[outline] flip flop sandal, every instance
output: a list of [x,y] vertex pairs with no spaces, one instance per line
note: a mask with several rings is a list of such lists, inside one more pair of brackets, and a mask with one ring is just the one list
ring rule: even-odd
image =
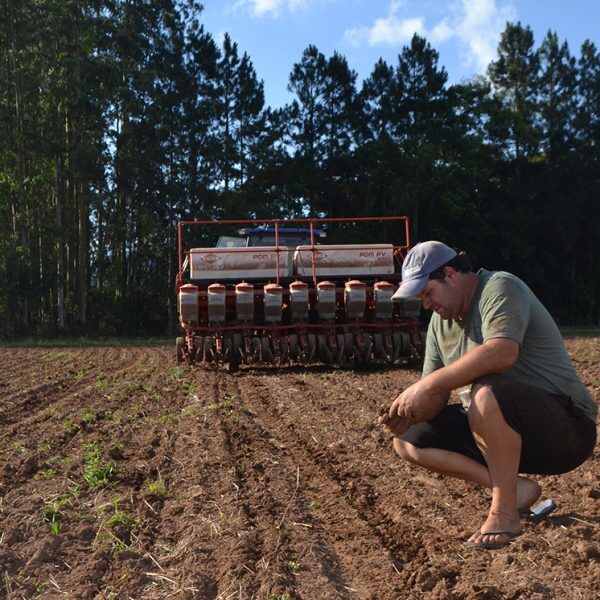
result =
[[479,530],[472,535],[502,535],[508,538],[504,541],[489,542],[483,541],[474,542],[468,541],[463,542],[463,546],[470,548],[483,549],[487,550],[498,549],[505,547],[511,544],[515,538],[521,535],[521,532],[516,532],[504,530],[494,531],[483,533]]
[[519,514],[523,517],[532,520],[536,521],[541,520],[545,518],[557,508],[557,505],[553,499],[548,499],[543,501],[528,509],[519,509]]

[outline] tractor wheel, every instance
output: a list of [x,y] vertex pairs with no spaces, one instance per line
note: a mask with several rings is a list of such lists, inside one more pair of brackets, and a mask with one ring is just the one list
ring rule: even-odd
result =
[[333,363],[333,358],[327,344],[327,340],[326,335],[322,334],[318,334],[317,339],[318,357],[320,361],[326,364],[330,364]]
[[345,348],[345,334],[337,334],[336,338],[337,344],[337,350],[336,363],[341,366],[346,363]]
[[222,358],[223,362],[228,362],[233,354],[233,340],[231,335],[227,334],[223,337],[222,350]]
[[203,354],[205,362],[212,362],[215,360],[214,351],[214,342],[211,336],[207,336],[203,338],[203,346],[204,350]]
[[234,373],[240,370],[239,369],[242,357],[241,353],[242,337],[240,333],[234,333],[231,339],[231,350],[229,354],[229,361],[227,367],[229,373]]
[[177,362],[179,363],[184,362],[184,349],[185,341],[184,337],[177,337],[176,340],[176,352]]
[[317,346],[317,343],[315,334],[307,334],[308,348],[308,355],[307,359],[310,363],[314,360]]
[[299,355],[298,336],[297,334],[289,334],[289,356],[292,361],[296,361],[299,359]]
[[392,358],[392,363],[396,361],[402,354],[402,348],[403,340],[401,332],[396,332],[392,334],[392,338],[393,346],[394,350]]
[[409,332],[401,332],[402,342],[402,356],[407,357],[405,358],[410,358],[412,354],[412,349],[413,347],[411,341]]
[[272,352],[269,339],[266,337],[261,338],[261,358],[262,362],[267,362],[265,363],[273,362],[273,352]]
[[372,335],[373,341],[373,351],[375,358],[379,359],[383,358],[384,351],[383,344],[383,337],[381,333],[375,333]]
[[365,365],[370,364],[372,356],[373,340],[372,336],[368,333],[365,333],[364,336],[365,345],[362,357]]
[[354,337],[352,333],[348,332],[344,334],[344,350],[347,361],[352,361],[355,354],[355,348]]
[[235,353],[230,356],[229,361],[227,364],[227,369],[228,373],[232,374],[238,372],[240,367],[240,357],[239,353],[235,354]]
[[204,353],[204,338],[200,336],[196,336],[194,341],[195,359],[196,362],[202,362]]
[[279,362],[280,365],[286,364],[288,362],[289,354],[289,345],[287,336],[281,336],[279,346],[280,351]]
[[260,362],[261,344],[261,339],[256,336],[251,339],[251,358],[252,362],[257,363],[255,362]]

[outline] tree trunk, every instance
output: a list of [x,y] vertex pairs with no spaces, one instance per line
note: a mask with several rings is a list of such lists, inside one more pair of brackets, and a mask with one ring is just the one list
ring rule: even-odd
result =
[[86,326],[87,308],[87,289],[88,259],[88,211],[87,202],[81,181],[78,181],[76,187],[78,211],[78,312],[78,318],[79,322],[82,326]]
[[[10,1],[6,5],[10,54],[10,66],[14,76],[13,84],[15,115],[15,141],[17,157],[17,195],[11,197],[14,233],[19,235],[20,244],[22,251],[22,258],[16,260],[22,264],[17,270],[19,280],[18,287],[19,296],[16,303],[21,309],[20,319],[25,330],[28,331],[30,326],[28,296],[30,275],[29,268],[29,241],[26,223],[25,189],[26,171],[25,150],[23,140],[23,100],[21,76],[21,66],[17,64],[18,49],[15,34],[15,24]],[[20,278],[22,272],[24,276]]]
[[57,305],[57,323],[60,331],[65,330],[65,288],[64,265],[64,240],[62,230],[63,226],[62,215],[62,205],[63,205],[61,176],[62,176],[62,157],[60,151],[57,151],[55,158],[55,220],[57,235],[57,295],[56,299]]

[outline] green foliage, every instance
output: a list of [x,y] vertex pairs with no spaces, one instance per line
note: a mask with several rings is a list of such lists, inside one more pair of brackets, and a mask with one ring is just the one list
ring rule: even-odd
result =
[[81,421],[86,425],[89,425],[95,422],[97,418],[97,415],[93,413],[90,409],[86,408],[83,413],[81,417]]
[[69,490],[67,494],[56,496],[42,506],[42,515],[40,519],[40,523],[46,523],[49,525],[50,531],[53,535],[58,535],[60,528],[60,521],[64,513],[63,509],[70,504],[74,497],[76,497],[80,490],[79,486],[75,486]]
[[95,539],[95,544],[109,549],[112,553],[131,552],[137,555],[138,551],[132,542],[132,532],[140,527],[143,521],[138,517],[134,518],[120,507],[117,496],[111,504],[112,512],[102,520]]
[[185,376],[185,368],[180,366],[176,366],[178,367],[175,367],[171,370],[170,375],[171,379],[175,381],[181,381]]
[[60,527],[60,518],[63,513],[62,509],[70,503],[70,498],[57,496],[49,502],[44,505],[42,509],[42,516],[41,521],[44,523],[48,523],[50,530],[53,535],[58,535]]
[[[177,257],[176,224],[181,218],[409,215],[413,242],[436,237],[469,252],[478,265],[511,270],[526,280],[560,322],[596,324],[600,321],[600,278],[594,257],[600,241],[600,180],[600,56],[595,45],[586,39],[577,58],[555,32],[549,32],[537,48],[532,30],[520,23],[508,23],[487,76],[450,86],[436,50],[418,34],[400,51],[395,65],[379,60],[358,91],[356,73],[338,51],[328,57],[310,44],[291,68],[288,87],[294,97],[288,105],[275,109],[265,107],[263,84],[248,55],[227,34],[220,47],[201,25],[201,2],[128,2],[117,0],[101,9],[90,3],[32,2],[7,3],[0,29],[0,115],[0,338],[35,337],[40,345],[83,345],[103,335],[102,343],[124,343],[115,336],[173,336],[177,320],[172,288]],[[331,243],[403,242],[403,231],[386,223],[379,228],[347,227],[331,233]],[[72,374],[75,381],[83,380],[94,364]],[[215,241],[200,233],[194,245],[210,245]],[[98,378],[99,391],[110,393],[110,383]],[[128,389],[114,391],[125,399]]]
[[288,564],[290,571],[294,574],[296,574],[300,572],[301,568],[301,566],[299,562],[295,561],[289,561]]
[[235,396],[227,394],[225,394],[222,399],[220,399],[217,401],[208,405],[208,407],[210,410],[222,412],[228,415],[232,415],[234,411],[234,404]]
[[148,482],[145,487],[146,493],[159,499],[165,499],[167,495],[167,489],[164,483],[161,479],[153,480]]
[[84,451],[84,470],[83,477],[85,481],[91,489],[96,490],[104,488],[114,482],[116,473],[116,465],[113,460],[103,464],[100,448],[95,444],[86,444]]

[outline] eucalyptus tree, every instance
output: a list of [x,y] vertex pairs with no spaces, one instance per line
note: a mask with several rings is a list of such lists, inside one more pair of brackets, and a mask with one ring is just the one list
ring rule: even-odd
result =
[[239,163],[236,150],[236,127],[234,113],[238,88],[238,77],[240,62],[237,43],[232,42],[229,34],[225,34],[217,67],[219,83],[215,106],[220,142],[219,154],[216,158],[218,166],[219,186],[221,186],[225,195],[229,194],[239,176]]
[[9,300],[12,326],[25,331],[53,328],[65,329],[69,321],[78,322],[80,328],[86,324],[90,252],[90,232],[89,215],[91,202],[101,187],[105,96],[102,84],[103,55],[100,42],[104,28],[101,3],[91,6],[86,3],[49,1],[44,3],[6,2],[3,6],[4,11],[2,52],[9,50],[2,63],[6,68],[5,88],[6,142],[14,147],[3,162],[4,174],[13,173],[8,179],[7,198],[12,208],[13,242],[18,254],[7,253],[13,283]]
[[408,154],[415,153],[424,146],[438,143],[443,139],[445,125],[449,114],[448,97],[446,87],[448,76],[445,68],[439,66],[439,53],[422,37],[415,33],[409,45],[404,47],[398,58],[395,82],[395,136]]
[[600,161],[600,53],[597,49],[595,44],[587,40],[582,44],[580,56],[577,65],[577,77],[576,81],[577,97],[577,104],[575,120],[575,130],[577,142],[577,149],[584,161]]
[[303,52],[300,62],[295,64],[289,77],[288,90],[296,95],[291,105],[291,112],[293,127],[291,134],[291,140],[296,149],[296,153],[312,165],[321,166],[326,157],[325,134],[325,107],[324,103],[326,84],[326,58],[314,45],[309,45]]
[[327,149],[325,142],[325,107],[324,103],[326,83],[326,57],[313,45],[309,45],[303,52],[300,62],[294,64],[288,80],[288,90],[296,96],[288,109],[290,125],[290,143],[293,149],[294,163],[294,174],[298,181],[297,192],[309,216],[315,216],[319,211],[323,185],[323,177],[322,170],[326,159]]
[[[168,270],[168,229],[165,225],[171,207],[181,205],[186,195],[186,176],[188,172],[188,153],[184,135],[184,101],[191,88],[183,61],[185,42],[181,18],[174,1],[144,3],[140,0],[129,0],[113,4],[110,18],[115,27],[112,37],[113,76],[112,102],[107,115],[113,126],[107,130],[107,139],[112,152],[108,183],[110,187],[103,208],[106,229],[111,232],[105,243],[106,271],[102,274],[110,294],[103,298],[104,305],[112,306],[121,330],[133,333],[138,330],[143,320],[153,328],[163,325],[164,319],[157,316],[166,299],[166,290],[162,286],[159,293],[150,293],[152,303],[144,299],[143,289],[153,290],[159,280],[164,283],[164,271]],[[137,313],[140,319],[134,320],[129,317]]]
[[326,62],[325,71],[325,82],[323,98],[324,107],[323,116],[323,122],[327,161],[331,163],[338,157],[348,155],[355,143],[355,133],[358,121],[356,82],[357,75],[355,71],[351,70],[345,57],[336,51]]
[[32,144],[36,130],[36,124],[31,107],[37,104],[38,79],[36,71],[30,67],[36,60],[34,28],[27,27],[27,22],[38,23],[39,17],[33,18],[31,6],[20,2],[3,2],[2,7],[2,18],[0,26],[0,43],[2,76],[0,77],[1,127],[0,152],[2,173],[0,190],[3,218],[0,224],[3,260],[0,266],[3,281],[1,305],[4,311],[5,327],[8,332],[21,332],[29,330],[31,317],[31,272],[32,258],[31,251],[30,216],[33,197],[31,156],[35,148]]
[[240,62],[237,75],[239,87],[236,94],[236,100],[233,113],[237,124],[236,141],[239,164],[239,175],[237,184],[240,188],[244,186],[248,179],[250,169],[256,158],[257,146],[261,133],[265,126],[265,115],[263,111],[265,102],[263,82],[258,80],[255,70],[248,54],[244,53]]
[[218,125],[216,106],[219,89],[218,60],[220,56],[219,48],[210,33],[206,32],[199,20],[197,7],[195,11],[183,12],[182,17],[184,25],[184,44],[185,92],[182,98],[182,111],[183,143],[187,151],[187,192],[186,205],[178,209],[170,207],[169,212],[172,223],[176,211],[179,216],[191,219],[212,216],[210,212],[217,203],[216,197],[215,182],[219,179],[217,171],[217,159],[222,141]]

